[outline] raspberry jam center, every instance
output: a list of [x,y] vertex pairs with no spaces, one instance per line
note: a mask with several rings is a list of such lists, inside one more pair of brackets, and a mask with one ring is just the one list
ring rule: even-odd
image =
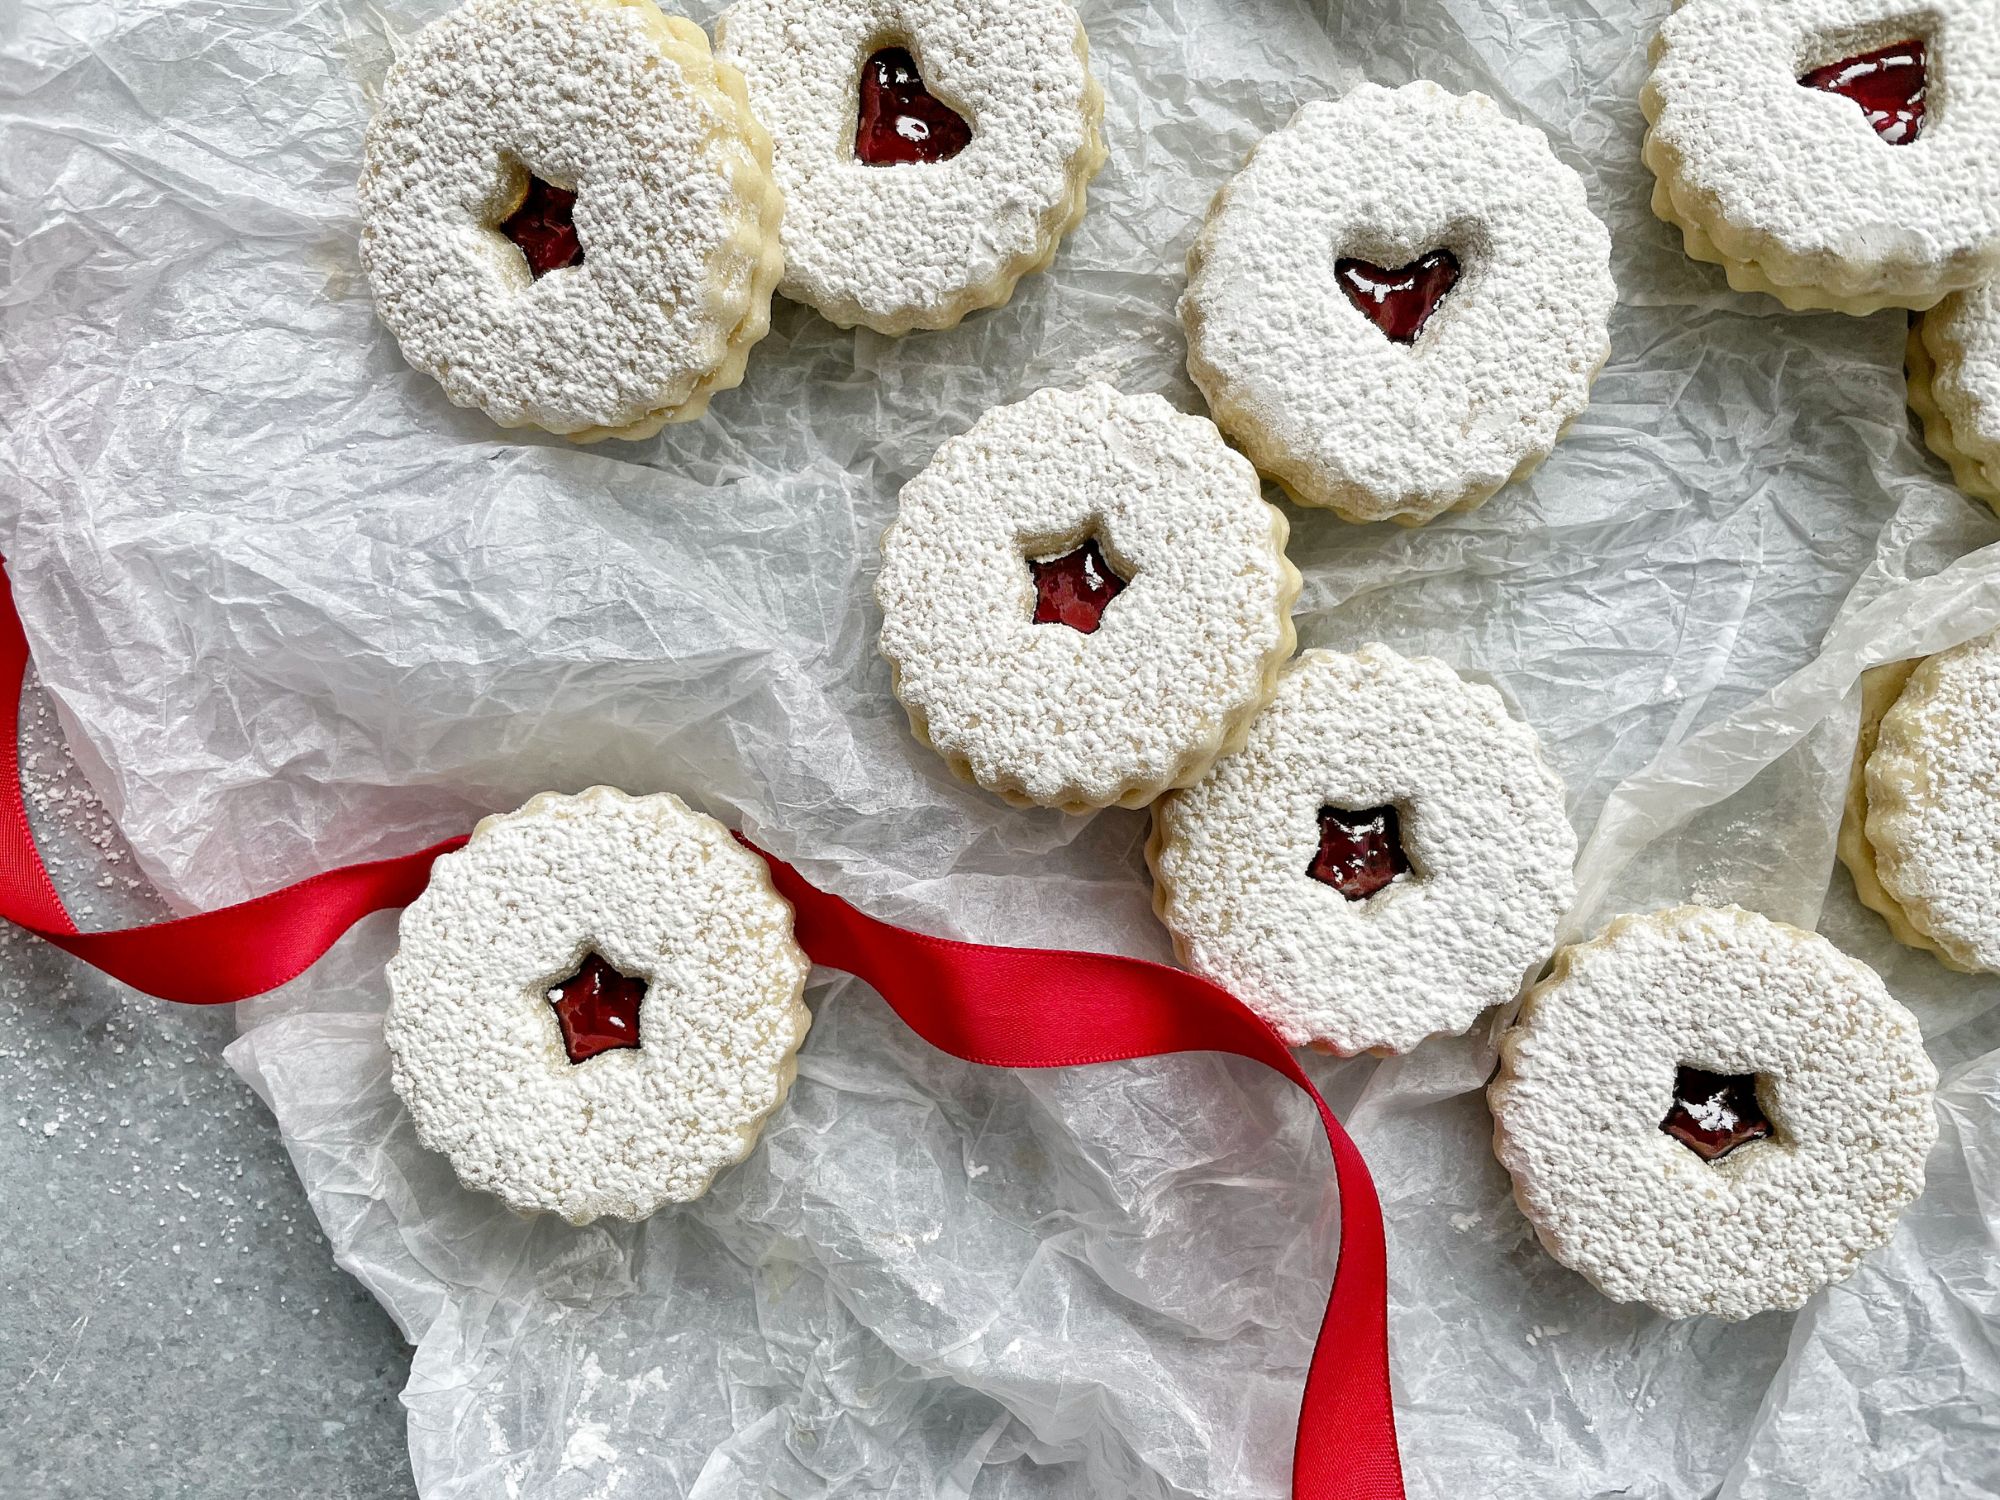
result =
[[528,263],[532,278],[537,280],[548,273],[582,263],[585,255],[572,219],[576,193],[551,184],[530,173],[528,189],[522,204],[498,226],[499,232],[520,248]]
[[1806,87],[1839,95],[1856,102],[1879,138],[1892,145],[1907,145],[1918,139],[1925,119],[1927,79],[1926,44],[1921,40],[1909,40],[1851,57],[1808,72],[1797,80]]
[[1683,1065],[1676,1076],[1673,1105],[1659,1127],[1707,1161],[1718,1160],[1745,1144],[1774,1135],[1774,1128],[1758,1102],[1755,1075],[1724,1075]]
[[1440,248],[1400,267],[1388,268],[1351,256],[1336,259],[1336,280],[1350,302],[1379,328],[1392,342],[1412,344],[1444,298],[1457,285],[1461,272],[1459,261],[1450,250]]
[[1061,624],[1086,635],[1098,631],[1106,608],[1125,588],[1128,581],[1111,568],[1094,537],[1078,548],[1062,556],[1029,562],[1037,596],[1033,618],[1035,624]]
[[902,46],[887,46],[875,52],[864,65],[860,83],[859,119],[855,143],[856,157],[865,164],[874,166],[945,162],[961,153],[971,141],[972,129],[966,120],[927,89],[912,53]]
[[1391,805],[1356,811],[1327,806],[1318,811],[1320,846],[1307,871],[1312,879],[1331,886],[1350,902],[1365,901],[1411,870],[1401,839],[1398,811]]
[[548,998],[556,1014],[570,1062],[579,1064],[605,1051],[640,1047],[639,1012],[648,988],[645,981],[619,972],[593,951],[574,975],[549,989]]

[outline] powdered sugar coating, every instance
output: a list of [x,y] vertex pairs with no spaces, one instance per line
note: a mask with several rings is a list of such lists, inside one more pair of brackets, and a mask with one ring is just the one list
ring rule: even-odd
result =
[[[1556,159],[1540,131],[1507,118],[1483,95],[1454,96],[1426,81],[1391,90],[1365,83],[1335,103],[1311,103],[1261,145],[1218,197],[1189,257],[1190,282],[1179,309],[1189,337],[1189,369],[1225,430],[1302,503],[1331,507],[1348,520],[1421,522],[1451,508],[1474,506],[1541,461],[1587,403],[1590,383],[1608,354],[1608,316],[1616,298],[1608,232],[1591,211],[1580,178]],[[1412,345],[1393,343],[1336,285],[1335,260],[1348,255],[1396,268],[1440,247],[1454,252],[1463,272]]]
[[1881,884],[1913,927],[1960,967],[2000,973],[2000,633],[1986,635],[1921,663],[1884,717],[1866,769],[1866,832]]
[[1911,404],[1923,420],[1928,443],[1951,467],[1956,481],[1963,490],[2000,509],[2000,287],[1992,283],[1953,295],[1926,314],[1911,333],[1909,367]]
[[[1077,391],[1046,390],[985,415],[970,432],[949,441],[902,493],[875,592],[885,614],[880,642],[915,730],[961,774],[1012,801],[1073,809],[1146,803],[1166,788],[1193,780],[1249,722],[1296,642],[1289,614],[1301,583],[1283,551],[1288,529],[1280,512],[1263,501],[1257,475],[1206,420],[1179,413],[1157,395],[1128,396],[1095,382]],[[1129,580],[1091,635],[1057,624],[1036,624],[1030,559],[1066,553],[1094,534],[1112,568]]]
[[[748,350],[767,331],[769,299],[782,268],[777,226],[784,205],[769,175],[770,145],[743,103],[741,79],[714,64],[698,27],[665,17],[647,0],[472,0],[420,31],[392,67],[367,134],[360,186],[361,252],[379,313],[412,365],[437,379],[453,403],[478,408],[502,426],[533,425],[581,439],[641,436],[703,412],[711,393],[740,383]],[[533,280],[520,251],[495,228],[521,199],[529,172],[576,192],[574,219],[584,261]]]
[[[1352,656],[1318,649],[1304,653],[1281,674],[1276,695],[1240,749],[1222,759],[1202,782],[1159,803],[1149,852],[1157,907],[1185,964],[1238,995],[1294,1046],[1309,1043],[1345,1053],[1407,1050],[1432,1034],[1464,1032],[1486,1007],[1515,998],[1527,972],[1545,959],[1574,894],[1575,835],[1565,814],[1562,787],[1528,726],[1511,717],[1497,691],[1463,681],[1446,664],[1368,644]],[[1354,902],[1309,875],[1319,845],[1318,814],[1325,805],[1355,811],[1395,806],[1412,872],[1365,901]]]
[[[515,1209],[553,1211],[579,1224],[604,1214],[633,1220],[703,1193],[717,1170],[748,1155],[761,1122],[787,1093],[810,1017],[799,999],[810,965],[792,937],[791,907],[775,892],[764,864],[717,823],[666,794],[635,798],[601,786],[574,797],[543,794],[515,813],[484,819],[465,848],[436,862],[427,890],[401,917],[401,946],[387,968],[393,997],[386,1024],[396,1086],[428,1147],[447,1153],[466,1184],[497,1194]],[[650,986],[638,1013],[640,1045],[570,1063],[548,995],[591,951]]]
[[[1664,22],[1642,102],[1651,125],[1644,153],[1659,181],[1655,209],[1685,229],[1689,255],[1725,265],[1738,289],[1769,291],[1794,308],[1829,307],[1862,314],[1884,306],[1927,307],[1949,291],[1981,282],[2000,270],[2000,0],[1926,0],[1920,7],[1895,0],[1688,0]],[[1853,100],[1799,84],[1799,77],[1823,65],[1913,39],[1927,48],[1926,116],[1917,140],[1900,146],[1881,139]]]
[[[1616,919],[1597,940],[1564,949],[1503,1040],[1501,1069],[1489,1092],[1496,1123],[1495,1152],[1514,1179],[1516,1198],[1549,1252],[1619,1301],[1645,1301],[1669,1316],[1713,1315],[1733,1319],[1801,1305],[1887,1239],[1901,1210],[1922,1191],[1925,1159],[1938,1131],[1932,1105],[1937,1078],[1914,1020],[1870,970],[1817,936],[1739,909],[1692,907]],[[1759,1077],[1759,1103],[1778,1133],[1709,1163],[1662,1131],[1680,1066]]]
[[[776,173],[787,197],[785,293],[845,327],[861,323],[888,334],[952,326],[973,309],[1004,304],[1021,277],[1048,264],[1058,242],[1083,216],[1087,184],[1103,164],[1102,93],[1089,71],[1084,33],[1074,9],[1059,0],[738,0],[717,23],[718,49],[744,73],[754,107],[774,135]],[[929,89],[973,125],[972,144],[950,161],[877,166],[858,161],[854,148],[860,75],[869,56],[888,44],[909,48]]]

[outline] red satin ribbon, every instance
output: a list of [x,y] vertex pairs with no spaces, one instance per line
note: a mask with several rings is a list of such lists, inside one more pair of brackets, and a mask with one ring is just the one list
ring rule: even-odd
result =
[[[1333,1156],[1343,1218],[1338,1266],[1305,1384],[1294,1457],[1293,1500],[1404,1500],[1389,1382],[1384,1227],[1378,1199],[1362,1157],[1290,1051],[1268,1026],[1224,990],[1188,972],[1119,956],[991,947],[939,939],[890,926],[811,886],[793,868],[765,854],[779,890],[795,906],[797,939],[815,963],[852,974],[876,989],[907,1024],[933,1046],[972,1063],[1017,1068],[1064,1067],[1185,1052],[1229,1052],[1263,1063],[1304,1091],[1317,1107]],[[60,901],[32,838],[21,794],[16,731],[28,646],[8,587],[0,586],[0,915],[140,991],[182,1004],[226,1003],[263,993],[297,977],[362,916],[408,903],[424,888],[433,860],[465,842],[454,838],[415,854],[345,867],[228,908],[124,931],[80,934]]]

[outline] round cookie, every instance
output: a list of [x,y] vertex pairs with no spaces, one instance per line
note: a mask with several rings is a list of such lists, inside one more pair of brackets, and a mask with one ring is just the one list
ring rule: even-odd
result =
[[1688,0],[1664,21],[1641,102],[1649,124],[1643,155],[1656,176],[1655,213],[1681,229],[1689,256],[1723,266],[1736,290],[1768,292],[1790,308],[1869,313],[1886,306],[1927,308],[1949,292],[1983,282],[2000,270],[2000,0],[1936,0],[1917,9],[1894,0]]
[[1990,283],[1950,296],[1915,323],[1909,336],[1907,364],[1910,404],[1922,420],[1928,446],[1949,465],[1959,488],[2000,511],[2000,288]]
[[890,335],[952,326],[973,310],[1005,304],[1022,276],[1044,268],[1085,211],[1087,185],[1107,158],[1101,134],[1103,94],[1089,71],[1085,34],[1073,8],[1059,0],[739,0],[717,22],[718,51],[744,74],[753,107],[773,132],[776,174],[788,200],[783,230],[787,261],[783,292],[843,326],[864,325]]
[[1548,1251],[1616,1301],[1645,1301],[1667,1315],[1745,1318],[1767,1310],[1797,1308],[1887,1239],[1901,1210],[1919,1194],[1937,1126],[1932,1106],[1936,1077],[1915,1021],[1871,971],[1820,937],[1739,909],[1691,907],[1617,919],[1594,941],[1563,949],[1501,1043],[1501,1068],[1490,1090],[1497,1156],[1513,1178],[1516,1199]]
[[700,416],[713,393],[740,384],[750,348],[768,331],[769,301],[783,268],[778,229],[784,203],[770,175],[770,142],[747,108],[739,76],[714,62],[698,26],[662,15],[650,0],[471,0],[413,37],[390,71],[366,134],[360,187],[361,253],[378,312],[411,364],[439,381],[452,403],[478,409],[505,428],[530,425],[582,440],[650,436],[666,423]]
[[1227,433],[1301,504],[1330,507],[1347,520],[1420,523],[1450,509],[1474,507],[1541,462],[1587,403],[1590,385],[1609,353],[1608,316],[1616,299],[1607,229],[1591,212],[1581,179],[1556,159],[1540,131],[1509,119],[1484,95],[1454,96],[1426,81],[1391,90],[1365,83],[1335,103],[1311,103],[1259,146],[1217,198],[1189,256],[1189,284],[1179,308],[1189,341],[1188,369]]
[[961,775],[1013,802],[1081,811],[1109,805],[1138,806],[1197,777],[1243,732],[1296,643],[1290,616],[1301,579],[1283,553],[1288,530],[1281,513],[1263,501],[1257,475],[1206,419],[1180,414],[1158,395],[1128,396],[1095,382],[1077,391],[1047,390],[987,414],[967,433],[949,441],[901,493],[898,517],[886,534],[876,594],[884,615],[880,644],[914,731]]
[[1899,941],[1935,952],[1950,968],[2000,973],[2000,631],[1916,663],[1877,671],[1864,680],[1864,721],[1840,848],[1864,903],[1885,916]]
[[1185,965],[1231,990],[1289,1042],[1345,1053],[1407,1051],[1432,1034],[1464,1032],[1487,1007],[1514,999],[1526,975],[1546,959],[1574,893],[1575,836],[1565,814],[1562,787],[1528,726],[1511,717],[1496,690],[1462,681],[1446,664],[1368,644],[1352,656],[1318,649],[1304,653],[1281,675],[1277,693],[1240,749],[1222,759],[1201,782],[1160,802],[1148,850],[1158,910]]
[[775,891],[764,863],[715,822],[668,795],[633,797],[602,786],[575,796],[540,795],[516,812],[484,819],[464,849],[438,859],[426,890],[401,916],[400,947],[387,968],[392,997],[385,1028],[395,1083],[426,1146],[447,1154],[461,1179],[523,1211],[553,1211],[578,1224],[605,1214],[634,1220],[704,1192],[717,1170],[748,1155],[764,1118],[782,1101],[795,1074],[795,1053],[811,1022],[800,998],[810,965],[793,938],[791,907]]

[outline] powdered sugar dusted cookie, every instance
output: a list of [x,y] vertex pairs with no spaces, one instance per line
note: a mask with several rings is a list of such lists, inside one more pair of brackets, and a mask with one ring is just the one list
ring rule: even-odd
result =
[[1915,665],[1881,670],[1864,683],[1864,725],[1840,848],[1864,903],[1886,916],[1899,941],[1933,950],[1953,969],[2000,972],[2000,632],[1972,641]]
[[744,72],[753,106],[773,132],[778,180],[787,196],[785,293],[845,327],[860,323],[888,334],[952,326],[972,310],[1005,304],[1021,277],[1048,265],[1060,240],[1084,215],[1087,184],[1103,164],[1102,95],[1088,68],[1086,39],[1074,9],[1058,0],[738,0],[718,22],[718,50]]
[[1423,522],[1446,510],[1475,506],[1540,462],[1587,403],[1590,384],[1609,353],[1607,318],[1616,298],[1606,229],[1590,210],[1581,179],[1556,159],[1540,131],[1508,119],[1484,95],[1455,96],[1422,81],[1394,90],[1364,84],[1336,103],[1308,103],[1288,125],[1265,140],[1217,199],[1189,257],[1190,283],[1179,307],[1189,340],[1189,371],[1227,432],[1301,503],[1330,507],[1349,521]]
[[770,143],[747,109],[739,76],[711,60],[705,35],[689,21],[665,18],[649,0],[473,0],[419,32],[393,66],[367,133],[360,188],[361,252],[379,313],[412,365],[439,380],[453,403],[477,408],[505,427],[532,425],[581,439],[649,436],[666,423],[700,416],[712,394],[740,383],[750,347],[767,332],[770,297],[783,267],[777,228],[784,203],[770,176]]
[[1549,1252],[1618,1301],[1645,1301],[1669,1316],[1713,1315],[1735,1319],[1799,1306],[1887,1239],[1900,1212],[1922,1189],[1925,1158],[1938,1133],[1932,1105],[1937,1077],[1912,1016],[1890,997],[1876,974],[1817,936],[1739,909],[1690,907],[1616,920],[1592,942],[1564,949],[1503,1040],[1501,1070],[1490,1089],[1497,1155],[1514,1179],[1516,1198]]
[[1529,727],[1510,716],[1497,691],[1462,681],[1446,664],[1369,645],[1352,655],[1309,650],[1290,666],[1242,748],[1222,759],[1202,782],[1159,803],[1148,853],[1155,880],[1155,904],[1185,964],[1238,995],[1293,1045],[1309,1043],[1339,1052],[1406,1051],[1431,1034],[1464,1032],[1485,1008],[1514,998],[1528,972],[1545,960],[1574,892],[1576,841],[1564,810],[1563,791]]
[[1126,396],[1096,382],[1078,391],[1047,390],[985,415],[971,431],[944,444],[929,467],[904,487],[876,590],[884,615],[880,643],[915,731],[965,777],[1010,800],[1077,811],[1115,804],[1135,807],[1198,776],[1246,726],[1296,642],[1289,616],[1301,579],[1283,553],[1288,526],[1263,499],[1256,474],[1205,419],[1180,414],[1158,396]]
[[1791,308],[1832,308],[1861,315],[1888,306],[1927,308],[1948,292],[1984,281],[2000,270],[2000,0],[1932,0],[1915,7],[1898,0],[1687,0],[1663,24],[1642,103],[1650,125],[1643,154],[1657,177],[1654,211],[1682,229],[1688,255],[1723,266],[1737,290],[1769,292]]
[[603,1214],[632,1219],[701,1195],[718,1169],[747,1155],[763,1120],[785,1097],[810,1018],[800,999],[810,964],[793,939],[791,907],[776,893],[763,863],[716,822],[667,795],[632,797],[602,786],[576,796],[541,795],[516,812],[483,820],[466,847],[437,861],[427,890],[401,917],[401,946],[387,968],[393,998],[385,1026],[398,1089],[426,1146],[446,1153],[467,1185],[498,1194],[514,1209],[552,1211],[580,1224]]
[[1910,403],[1921,419],[1929,446],[1948,463],[1959,487],[2000,511],[2000,289],[1991,283],[1955,294],[1924,315],[1911,330],[1907,359]]

